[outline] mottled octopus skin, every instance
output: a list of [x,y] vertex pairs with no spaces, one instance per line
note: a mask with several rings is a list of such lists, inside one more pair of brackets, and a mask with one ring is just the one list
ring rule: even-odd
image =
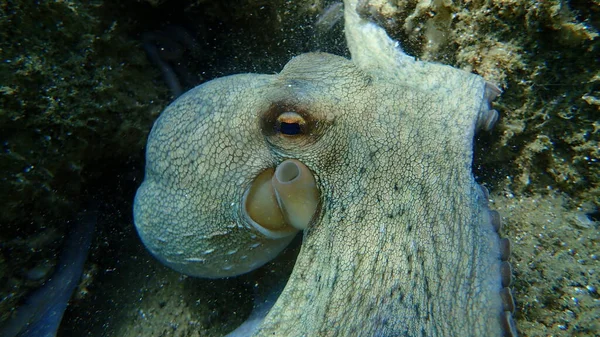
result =
[[[214,80],[189,91],[169,106],[156,122],[148,139],[146,177],[136,196],[134,212],[136,226],[144,243],[158,259],[180,272],[201,277],[222,277],[240,274],[265,263],[286,246],[292,237],[275,240],[266,238],[245,222],[240,203],[245,190],[259,173],[291,157],[300,160],[315,174],[321,197],[320,209],[306,231],[293,272],[277,302],[253,336],[499,336],[510,333],[503,325],[506,314],[500,294],[504,286],[501,279],[502,249],[487,206],[487,198],[471,174],[473,139],[476,128],[489,118],[489,99],[494,96],[483,78],[445,65],[417,61],[403,54],[382,29],[357,17],[354,1],[346,1],[346,34],[353,60],[322,53],[303,54],[292,59],[278,75],[241,74]],[[298,112],[308,122],[306,132],[296,136],[280,135],[272,124],[273,116],[288,111]]]

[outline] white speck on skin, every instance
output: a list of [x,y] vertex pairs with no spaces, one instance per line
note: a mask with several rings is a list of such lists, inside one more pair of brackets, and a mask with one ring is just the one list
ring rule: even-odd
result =
[[576,218],[579,226],[587,229],[594,225],[594,223],[585,213],[581,212],[580,212],[576,214]]

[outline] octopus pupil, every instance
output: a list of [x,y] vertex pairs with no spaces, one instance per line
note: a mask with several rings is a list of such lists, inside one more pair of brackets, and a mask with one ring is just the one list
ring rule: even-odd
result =
[[300,123],[291,123],[281,122],[280,127],[280,131],[282,134],[289,135],[296,135],[301,133]]

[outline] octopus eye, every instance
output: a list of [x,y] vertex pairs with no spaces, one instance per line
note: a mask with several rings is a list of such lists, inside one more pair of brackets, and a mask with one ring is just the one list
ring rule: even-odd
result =
[[270,146],[277,148],[278,152],[286,154],[289,157],[297,157],[302,153],[308,149],[308,147],[318,141],[328,126],[332,125],[332,120],[324,120],[322,116],[326,114],[320,110],[298,104],[292,104],[284,102],[275,102],[258,116],[259,120],[260,131],[265,137]]
[[292,136],[303,134],[306,126],[306,122],[302,116],[295,112],[284,112],[278,116],[276,126],[276,130],[283,135]]

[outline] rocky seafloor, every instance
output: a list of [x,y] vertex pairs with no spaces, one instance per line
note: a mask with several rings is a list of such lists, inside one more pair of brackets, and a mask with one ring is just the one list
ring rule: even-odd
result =
[[[145,139],[155,118],[173,98],[159,70],[148,58],[141,43],[145,33],[167,34],[169,27],[182,27],[194,37],[196,45],[183,50],[176,63],[182,64],[198,83],[182,82],[186,88],[213,78],[240,72],[276,73],[293,55],[316,50],[345,54],[341,23],[318,20],[331,1],[258,1],[60,1],[47,2],[5,1],[0,4],[0,212],[0,320],[6,320],[29,293],[49,278],[75,210],[87,199],[100,200],[102,213],[83,281],[66,314],[59,335],[122,336],[218,336],[242,322],[251,309],[252,277],[219,281],[187,278],[160,265],[142,248],[132,224],[131,207],[134,193],[143,176]],[[480,74],[505,91],[493,104],[502,117],[491,134],[478,136],[474,170],[479,182],[489,187],[493,207],[502,213],[505,235],[512,240],[517,325],[522,336],[595,336],[600,329],[600,227],[600,56],[600,1],[575,1],[493,0],[489,1],[411,0],[370,0],[362,12],[386,28],[410,54],[420,59],[438,61]],[[269,265],[262,273],[270,274],[277,268]]]

